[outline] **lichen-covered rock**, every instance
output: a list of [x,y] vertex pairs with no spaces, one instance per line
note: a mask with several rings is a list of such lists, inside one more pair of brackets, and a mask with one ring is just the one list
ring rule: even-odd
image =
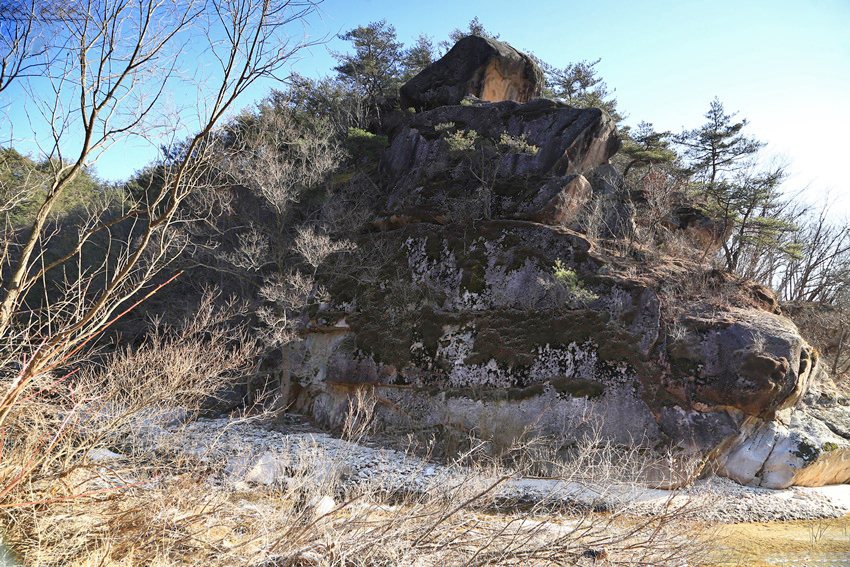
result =
[[475,36],[468,36],[458,41],[448,53],[414,77],[400,89],[402,108],[414,107],[418,110],[458,104],[469,94],[486,101],[497,102],[507,100],[525,102],[541,94],[544,81],[543,71],[530,57],[518,51],[506,43],[494,39]]
[[[640,281],[606,276],[588,240],[574,231],[526,221],[494,220],[467,225],[416,222],[368,236],[371,246],[394,253],[382,260],[395,268],[383,283],[353,292],[346,284],[330,290],[341,300],[340,308],[323,313],[324,322],[308,335],[313,360],[318,360],[312,382],[323,394],[303,401],[321,423],[339,426],[344,420],[351,390],[366,386],[379,390],[378,422],[401,429],[473,430],[504,445],[528,431],[557,438],[567,445],[586,435],[591,422],[606,439],[674,452],[684,458],[714,455],[717,472],[741,482],[771,487],[841,481],[846,467],[839,439],[802,432],[801,399],[822,374],[813,351],[788,319],[756,308],[703,312],[696,306],[679,318],[675,334],[665,328],[658,293]],[[554,277],[557,260],[576,272],[581,286],[570,288]],[[817,447],[821,456],[812,461],[806,447]],[[820,411],[837,410],[818,405]]]
[[[666,442],[652,411],[662,390],[654,383],[646,362],[659,339],[660,305],[652,290],[632,282],[615,281],[597,273],[598,262],[590,253],[590,242],[572,231],[525,221],[495,220],[477,223],[474,229],[460,224],[440,225],[417,223],[373,236],[383,249],[397,250],[398,256],[387,261],[402,268],[408,280],[359,294],[356,310],[345,314],[346,330],[326,325],[323,332],[334,339],[309,339],[327,363],[316,374],[329,386],[313,405],[312,412],[323,423],[340,424],[348,407],[346,400],[350,389],[364,384],[381,389],[380,422],[394,427],[433,427],[446,423],[509,443],[527,428],[574,443],[594,425],[609,439],[655,446]],[[578,271],[587,294],[578,298],[553,275],[557,260]]]

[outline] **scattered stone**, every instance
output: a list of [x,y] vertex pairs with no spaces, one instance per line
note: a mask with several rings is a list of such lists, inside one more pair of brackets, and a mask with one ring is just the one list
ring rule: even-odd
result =
[[226,466],[225,471],[231,478],[238,479],[236,482],[244,482],[270,485],[280,483],[286,474],[288,461],[274,454],[266,453],[255,460],[247,458],[238,458],[233,460]]
[[124,458],[124,455],[116,453],[104,448],[96,448],[88,453],[88,460],[94,462],[98,462],[119,460]]
[[[269,428],[268,424],[244,422],[230,419],[200,419],[191,427],[174,427],[170,429],[171,449],[206,447],[213,462],[222,464],[222,476],[212,479],[216,488],[246,492],[275,484],[266,482],[281,462],[294,463],[309,450],[314,467],[302,471],[306,476],[299,479],[278,475],[274,477],[279,484],[343,488],[354,484],[379,482],[386,491],[399,490],[421,493],[432,490],[434,486],[462,486],[478,475],[460,467],[452,467],[427,461],[389,448],[371,447],[338,439],[314,427],[298,424]],[[631,513],[650,515],[679,505],[687,517],[696,520],[728,522],[784,521],[839,517],[850,512],[850,484],[810,488],[796,486],[783,490],[744,486],[728,478],[709,476],[676,491],[646,488],[634,483],[596,485],[591,482],[569,482],[557,479],[515,478],[503,483],[493,497],[493,504],[497,509],[530,508],[543,503],[553,507],[576,507],[598,511],[625,510]],[[313,518],[322,517],[337,506],[333,494],[326,493],[307,501]],[[309,471],[326,467],[351,471],[347,476],[337,475],[332,482],[314,477]],[[261,455],[252,459],[244,459],[244,454]],[[152,442],[142,436],[137,442]]]
[[337,505],[334,499],[328,495],[322,495],[318,497],[315,497],[308,502],[306,508],[310,513],[314,519],[318,519],[331,513],[335,509]]

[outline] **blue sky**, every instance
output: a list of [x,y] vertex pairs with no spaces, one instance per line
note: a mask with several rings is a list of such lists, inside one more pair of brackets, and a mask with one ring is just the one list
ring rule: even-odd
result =
[[[838,200],[835,211],[850,216],[850,186],[846,180],[847,133],[850,128],[850,0],[736,0],[570,1],[538,0],[526,3],[474,0],[454,1],[438,0],[410,3],[392,0],[324,0],[321,17],[311,20],[308,33],[332,38],[326,48],[315,47],[296,63],[296,70],[310,76],[329,74],[334,61],[327,50],[346,50],[346,44],[332,37],[355,26],[384,18],[397,29],[399,39],[409,45],[422,32],[439,41],[477,16],[486,28],[521,50],[531,51],[544,60],[559,67],[575,61],[602,59],[597,68],[618,100],[618,106],[632,126],[642,120],[654,123],[657,129],[678,131],[699,126],[712,98],[717,95],[728,110],[750,120],[749,133],[768,143],[765,153],[781,155],[791,163],[792,176],[786,186],[793,192],[808,185],[807,198],[817,200],[828,188]],[[153,147],[117,145],[99,159],[97,170],[105,179],[126,178],[156,155]],[[268,83],[259,86],[240,101],[242,108],[263,97],[273,85]],[[21,141],[26,127],[18,123],[15,134]]]

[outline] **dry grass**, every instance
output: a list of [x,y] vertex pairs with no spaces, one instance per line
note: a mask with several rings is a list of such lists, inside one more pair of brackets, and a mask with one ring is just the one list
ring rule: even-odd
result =
[[[164,423],[188,417],[229,378],[247,371],[253,348],[240,327],[228,324],[231,318],[239,313],[240,307],[232,302],[216,308],[214,294],[207,294],[193,317],[176,329],[162,329],[138,349],[123,348],[95,361],[83,361],[74,367],[34,376],[11,409],[0,433],[0,506],[7,536],[26,549],[46,549],[67,537],[74,542],[76,533],[97,535],[116,523],[111,513],[122,510],[119,503],[152,486],[155,479],[172,479],[186,468],[185,462],[161,460],[144,447],[134,446],[128,441],[135,432],[160,428]],[[126,453],[127,459],[116,466],[106,467],[97,461],[106,449]],[[13,387],[15,376],[0,376],[2,389]],[[92,546],[83,544],[80,549],[87,554]],[[56,561],[66,563],[64,550]],[[96,517],[96,526],[86,523]]]
[[[212,458],[218,449],[213,438],[206,453],[188,456],[166,443],[153,450],[138,446],[123,459],[103,461],[68,456],[64,468],[54,465],[28,479],[6,495],[3,506],[6,536],[32,565],[250,565],[254,566],[505,565],[593,565],[592,554],[604,555],[595,564],[622,565],[694,565],[703,549],[695,543],[694,526],[683,519],[694,511],[686,505],[662,505],[654,516],[632,516],[627,503],[594,513],[591,506],[567,506],[551,493],[523,509],[508,507],[497,497],[498,489],[526,466],[515,455],[510,466],[467,453],[419,491],[401,487],[392,469],[359,483],[345,482],[347,455],[333,454],[309,442],[282,455],[287,473],[285,481],[270,486],[221,483],[223,462]],[[558,476],[565,479],[595,475],[600,487],[624,469],[604,463],[591,442],[570,465],[565,463]],[[348,422],[347,436],[356,440],[364,434],[374,402],[361,398]],[[413,468],[425,466],[422,460],[410,457]],[[163,439],[177,443],[179,432]]]

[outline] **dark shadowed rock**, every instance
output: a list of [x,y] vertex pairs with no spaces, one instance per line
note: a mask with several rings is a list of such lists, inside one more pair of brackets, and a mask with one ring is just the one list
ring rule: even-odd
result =
[[680,379],[666,382],[667,389],[691,407],[705,412],[714,408],[733,408],[751,416],[771,418],[776,412],[795,404],[808,389],[816,371],[813,349],[803,340],[795,326],[786,318],[761,311],[732,309],[720,318],[709,315],[686,317],[681,323],[684,327],[683,335],[671,349],[671,363],[680,368],[692,367],[692,375],[682,374]]
[[592,188],[595,201],[595,208],[591,213],[587,222],[593,224],[593,231],[602,238],[615,239],[630,238],[634,233],[636,228],[635,219],[636,209],[632,201],[630,191],[623,178],[612,165],[605,163],[594,169],[588,176]]
[[462,39],[444,56],[418,74],[401,88],[401,100],[402,108],[412,107],[419,110],[459,104],[468,95],[473,95],[485,101],[496,102],[507,100],[525,102],[541,95],[544,78],[542,70],[530,57],[518,51],[506,43],[492,39],[475,36],[469,36]]
[[721,222],[712,219],[700,208],[691,204],[682,196],[679,203],[673,206],[668,220],[665,224],[668,228],[686,231],[693,240],[703,249],[709,252],[717,251],[731,234],[733,227],[731,223],[727,227]]
[[592,195],[591,185],[583,175],[568,176],[552,178],[528,198],[514,205],[513,209],[515,218],[537,222],[544,224],[567,226],[576,218],[580,210],[590,199]]
[[588,199],[587,187],[575,177],[606,162],[620,148],[620,140],[611,117],[599,109],[577,109],[547,99],[537,99],[524,104],[509,101],[438,108],[411,116],[406,123],[395,131],[382,162],[390,190],[385,208],[393,214],[443,215],[482,218],[479,193],[482,184],[473,174],[469,161],[452,153],[444,138],[446,124],[458,131],[474,131],[481,138],[497,142],[503,134],[522,139],[539,149],[533,155],[507,154],[495,158],[497,170],[493,191],[492,217],[521,218],[554,224],[570,217]]

